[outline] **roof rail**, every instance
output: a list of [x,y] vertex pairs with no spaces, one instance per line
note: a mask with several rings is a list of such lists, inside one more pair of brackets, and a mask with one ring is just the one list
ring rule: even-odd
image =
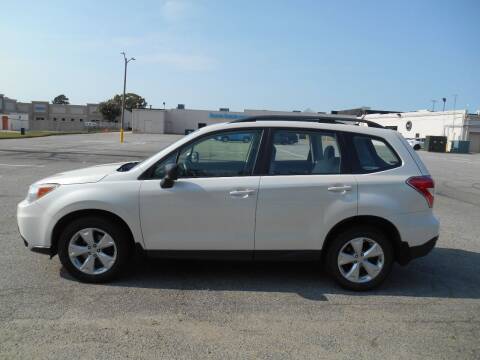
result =
[[363,123],[370,127],[379,128],[384,128],[384,126],[374,122],[360,118],[352,117],[333,116],[327,115],[283,115],[260,115],[258,116],[251,116],[246,118],[238,119],[232,121],[229,123],[257,122],[255,121],[288,121],[311,122],[324,123],[337,124],[354,123],[354,125],[358,125],[361,123]]

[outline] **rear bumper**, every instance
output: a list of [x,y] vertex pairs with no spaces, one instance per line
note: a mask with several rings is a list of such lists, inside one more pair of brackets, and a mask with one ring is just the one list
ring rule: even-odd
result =
[[420,212],[414,212],[396,216],[392,218],[392,222],[398,230],[402,241],[406,242],[410,248],[422,246],[426,243],[439,235],[439,223],[438,219],[434,215],[430,208],[429,210]]
[[410,247],[410,258],[412,259],[425,256],[434,248],[438,239],[438,235],[424,244],[419,246]]
[[402,265],[404,265],[408,263],[412,260],[416,258],[426,256],[435,246],[438,239],[438,235],[425,243],[421,245],[409,247],[407,243],[402,243],[399,253],[397,257],[397,261]]

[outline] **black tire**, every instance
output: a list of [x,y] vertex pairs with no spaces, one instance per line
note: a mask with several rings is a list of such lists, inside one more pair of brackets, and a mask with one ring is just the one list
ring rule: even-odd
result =
[[414,145],[413,149],[418,151],[419,149],[420,151],[421,147],[419,144],[415,144],[417,145]]
[[[390,272],[392,268],[394,257],[393,247],[391,243],[381,231],[371,227],[359,227],[347,230],[339,234],[330,244],[327,250],[326,257],[326,266],[329,273],[339,285],[348,290],[360,291],[364,291],[372,289],[378,286],[383,282]],[[369,281],[359,283],[349,280],[343,276],[339,269],[338,260],[339,253],[343,246],[351,240],[359,237],[363,237],[371,239],[379,245],[383,251],[384,257],[383,267],[377,275]]]
[[[111,281],[121,273],[133,252],[131,242],[125,229],[117,223],[108,218],[86,216],[74,220],[66,225],[60,235],[58,245],[58,254],[61,262],[64,267],[73,277],[82,282],[93,283],[103,283]],[[115,243],[117,253],[114,264],[106,271],[100,274],[87,274],[77,269],[70,259],[68,252],[69,243],[73,236],[79,231],[86,228],[96,228],[109,234]]]

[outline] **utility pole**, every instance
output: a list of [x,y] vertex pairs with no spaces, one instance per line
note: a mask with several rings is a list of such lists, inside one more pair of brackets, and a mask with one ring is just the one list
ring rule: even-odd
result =
[[121,116],[120,137],[120,143],[124,143],[124,120],[125,102],[126,84],[127,70],[127,66],[130,61],[135,60],[134,56],[133,58],[127,59],[125,52],[121,52],[124,58],[124,83],[123,88],[122,107]]
[[448,100],[444,97],[442,98],[443,104],[443,111],[442,109],[443,113],[445,110],[446,100]]
[[454,96],[454,100],[453,115],[453,124],[452,128],[453,132],[453,140],[455,140],[455,121],[456,113],[455,115],[456,108],[457,94],[452,95]]

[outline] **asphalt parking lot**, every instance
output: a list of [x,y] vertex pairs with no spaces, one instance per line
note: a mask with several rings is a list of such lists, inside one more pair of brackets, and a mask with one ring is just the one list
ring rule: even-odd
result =
[[315,264],[259,264],[173,261],[138,261],[131,266],[130,274],[112,284],[92,285],[78,283],[62,270],[57,257],[53,259],[27,251],[20,240],[15,219],[16,204],[24,198],[29,184],[52,173],[103,163],[142,159],[176,140],[179,136],[127,134],[125,145],[118,144],[118,134],[74,135],[0,141],[0,358],[78,359],[89,358],[210,358],[214,359],[237,358],[338,358],[479,359],[480,352],[480,155],[439,154],[420,152],[437,183],[435,210],[442,224],[439,244],[429,256],[417,260],[405,267],[395,266],[390,277],[380,289],[366,293],[355,293],[339,289]]

